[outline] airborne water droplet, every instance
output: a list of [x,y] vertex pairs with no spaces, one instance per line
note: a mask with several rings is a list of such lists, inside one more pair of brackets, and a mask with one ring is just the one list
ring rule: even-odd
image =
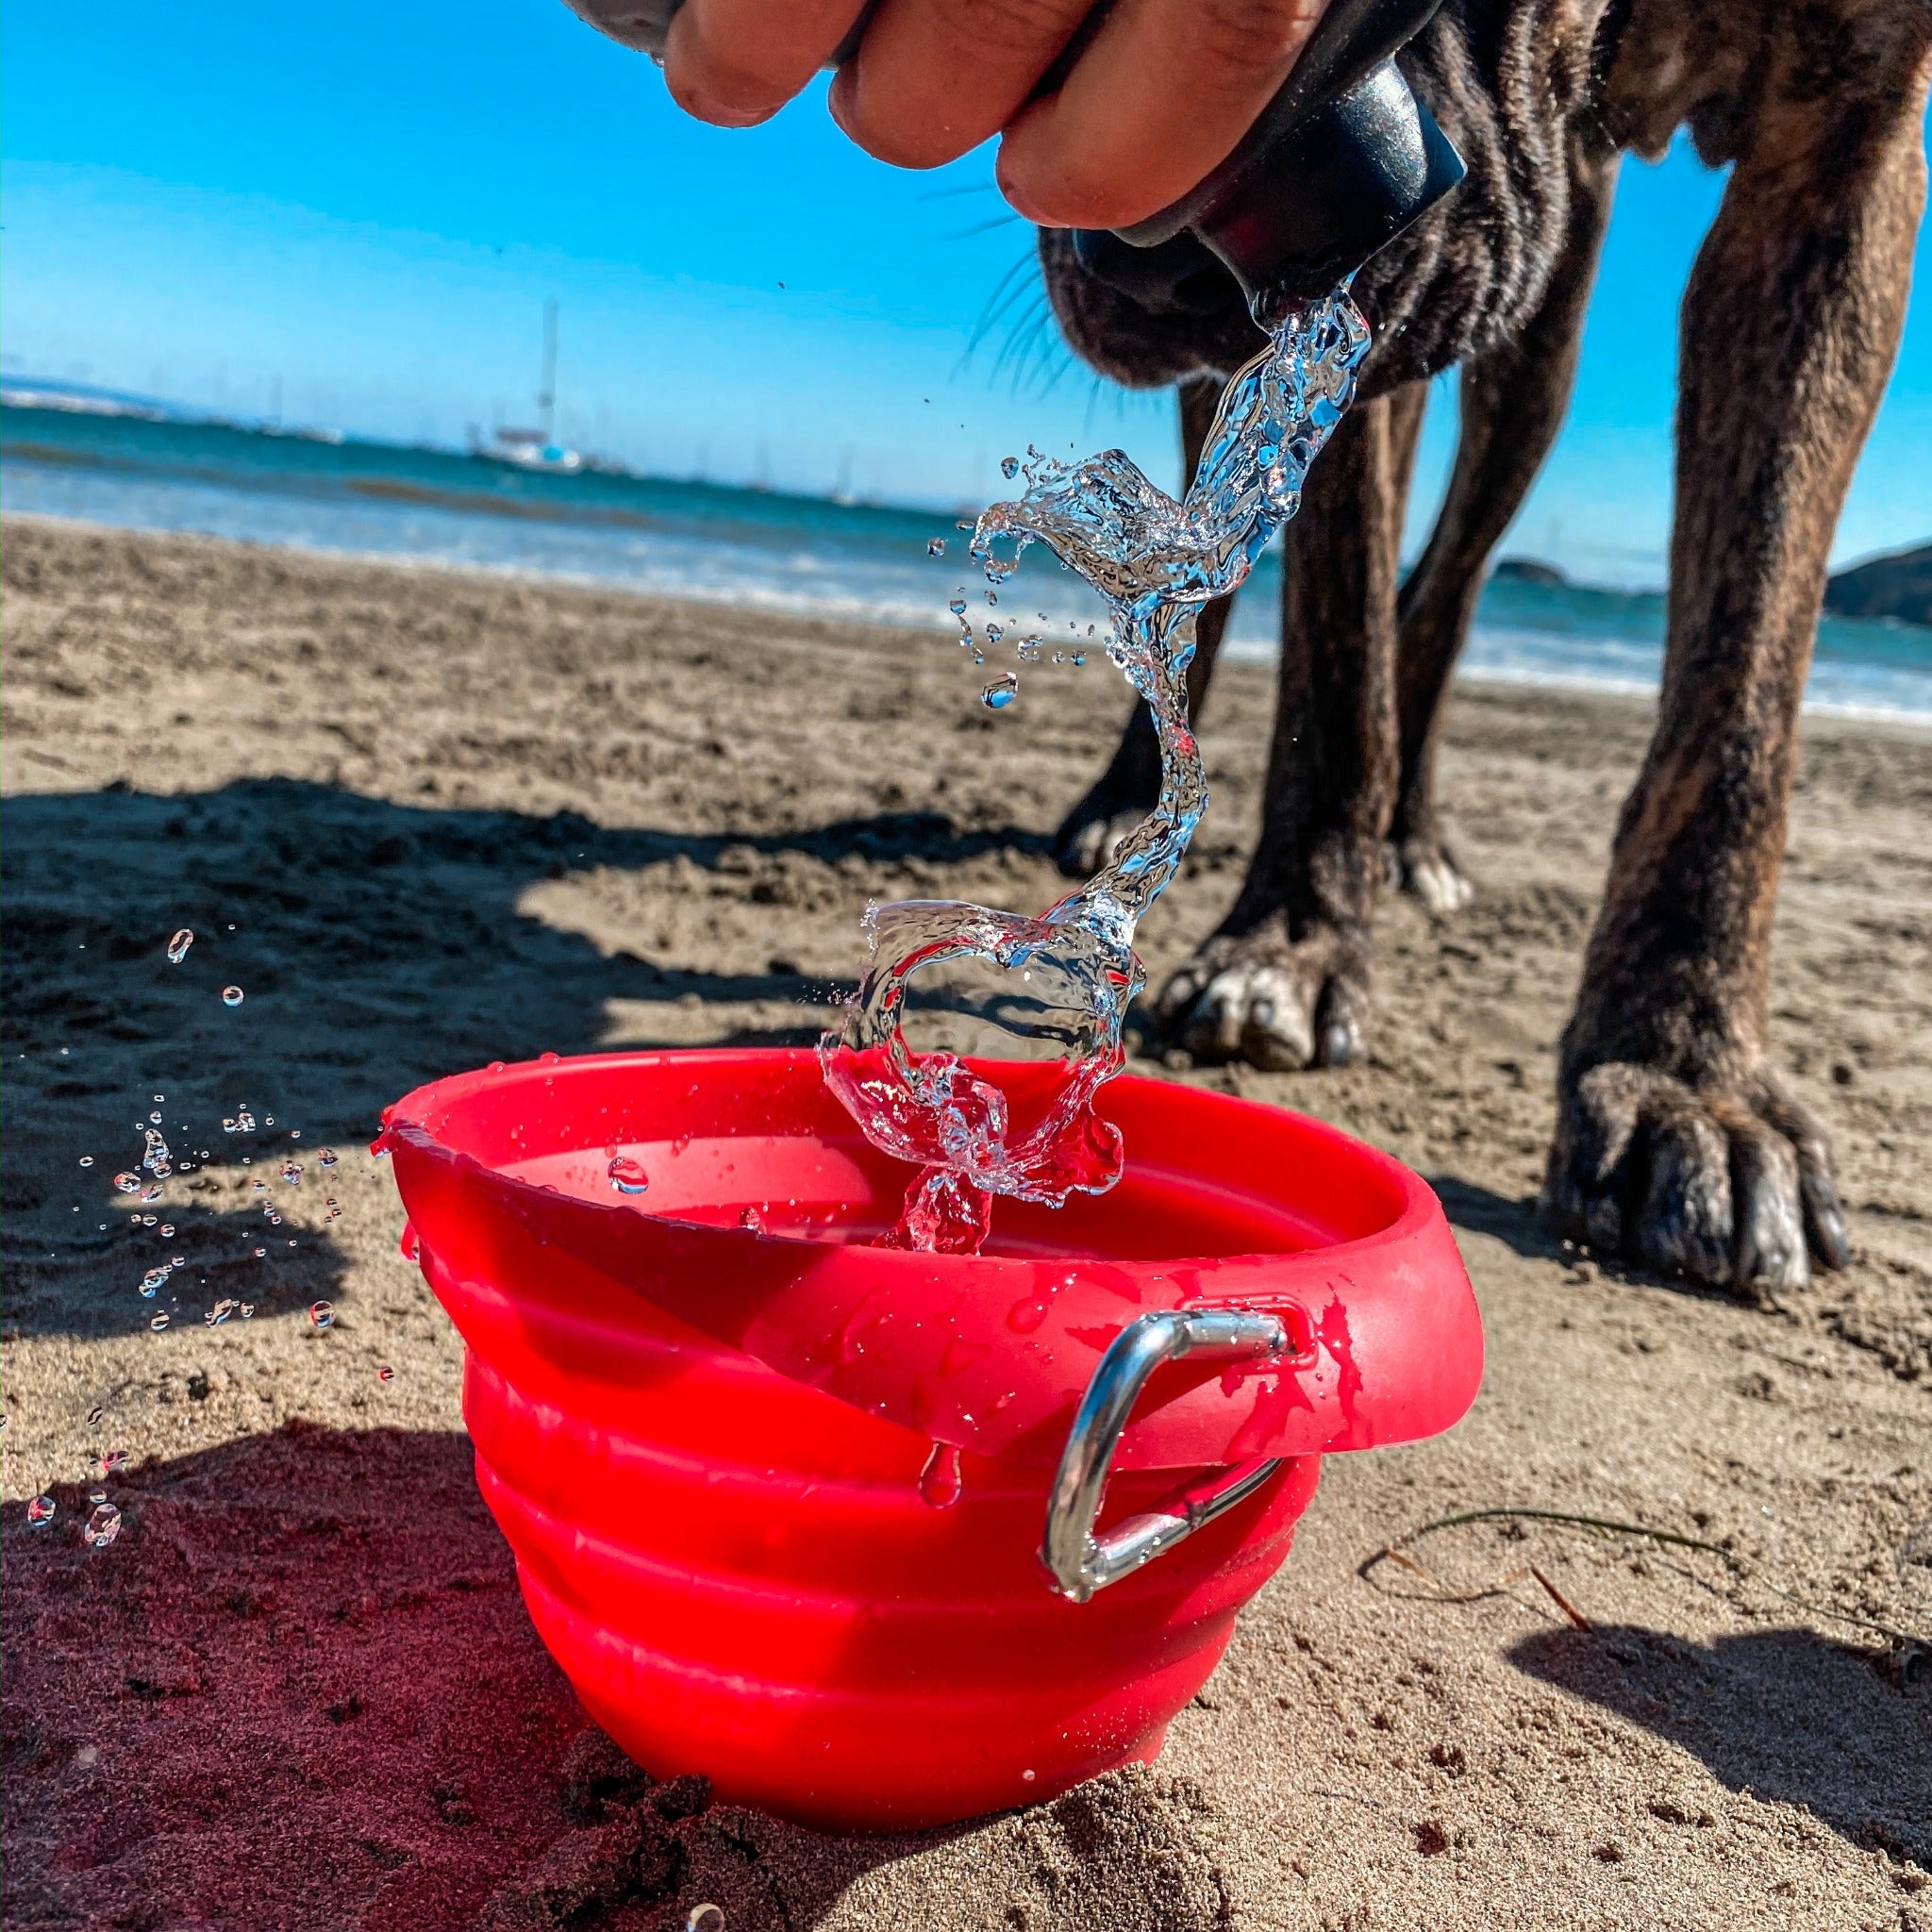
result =
[[92,1168],[95,1162],[92,1156],[84,1156],[79,1158],[79,1166],[84,1169]]
[[1002,475],[1008,480],[1015,478],[1020,467],[1019,458],[1010,455],[1001,458],[1000,467]]
[[170,963],[178,965],[186,956],[193,942],[194,935],[192,929],[184,927],[176,931],[167,945],[166,956]]
[[244,994],[240,986],[230,985],[223,989],[221,996],[223,1003],[231,1008],[239,1007],[243,1002]]
[[332,1168],[338,1164],[339,1157],[333,1148],[323,1148],[317,1155],[318,1164],[325,1169]]
[[1008,708],[1015,701],[1018,690],[1018,677],[1012,674],[1005,674],[985,687],[981,693],[981,702],[990,709],[997,711]]
[[919,1490],[922,1500],[930,1507],[940,1508],[951,1507],[958,1499],[961,1489],[959,1451],[955,1445],[936,1441],[919,1477]]
[[387,1384],[393,1379],[395,1372],[392,1366],[385,1364],[378,1367],[376,1373],[378,1381],[383,1384]]
[[26,1506],[26,1520],[31,1527],[44,1527],[53,1521],[57,1511],[56,1501],[49,1495],[43,1494],[31,1499]]
[[304,1169],[300,1164],[291,1159],[284,1161],[280,1170],[280,1175],[284,1182],[295,1186],[299,1186]]
[[940,558],[944,557],[946,549],[945,541],[941,538],[936,538],[929,541],[927,546],[927,555],[932,558]]
[[308,1314],[312,1325],[319,1331],[326,1330],[332,1326],[335,1317],[332,1304],[326,1300],[319,1300],[308,1307]]
[[685,1932],[724,1932],[726,1921],[723,1908],[712,1903],[707,1902],[694,1907],[688,1915],[685,1924]]
[[156,1313],[151,1319],[149,1324],[151,1330],[158,1332],[165,1329],[169,1324],[170,1318],[167,1311],[163,1310]]
[[649,1188],[649,1177],[641,1163],[629,1157],[619,1156],[612,1158],[608,1164],[607,1173],[615,1191],[625,1195],[641,1195]]
[[87,1420],[90,1427],[98,1427],[103,1420],[105,1413],[104,1407],[97,1404],[91,1407],[87,1414]]
[[83,1540],[88,1546],[98,1549],[105,1547],[115,1540],[121,1528],[121,1513],[117,1507],[109,1503],[103,1502],[93,1508],[83,1530]]

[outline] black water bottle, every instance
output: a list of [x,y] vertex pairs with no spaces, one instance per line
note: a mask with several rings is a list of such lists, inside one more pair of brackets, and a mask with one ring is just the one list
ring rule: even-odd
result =
[[[1441,0],[1331,0],[1287,80],[1230,156],[1188,195],[1154,216],[1119,232],[1078,231],[1074,244],[1084,261],[1115,286],[1157,291],[1200,265],[1194,236],[1232,271],[1264,326],[1300,301],[1325,293],[1411,225],[1464,177],[1464,163],[1395,65],[1395,54],[1431,19]],[[625,44],[659,56],[680,0],[568,0],[580,17]],[[1040,86],[1042,92],[1057,87],[1111,4],[1101,0]],[[862,13],[846,45],[856,46],[866,21]]]

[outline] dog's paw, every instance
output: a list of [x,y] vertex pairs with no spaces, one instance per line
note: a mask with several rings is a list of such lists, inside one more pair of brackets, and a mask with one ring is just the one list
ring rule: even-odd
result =
[[1171,977],[1157,1002],[1157,1012],[1168,1035],[1201,1061],[1241,1059],[1267,1071],[1296,1071],[1314,1065],[1342,1067],[1363,1058],[1368,1001],[1366,963],[1331,929],[1291,941],[1274,925],[1244,934],[1214,936]]
[[1563,1092],[1542,1197],[1545,1219],[1557,1235],[1635,1260],[1657,1272],[1766,1295],[1807,1285],[1812,1257],[1828,1269],[1842,1267],[1850,1255],[1844,1215],[1832,1174],[1828,1143],[1818,1122],[1762,1073],[1738,1089],[1700,1091],[1647,1067],[1612,1061],[1589,1069]]
[[1436,915],[1448,915],[1464,909],[1474,897],[1474,888],[1448,846],[1436,838],[1410,837],[1391,843],[1388,849],[1388,881]]
[[1144,821],[1144,811],[1124,810],[1109,813],[1102,808],[1083,815],[1083,808],[1076,808],[1056,833],[1051,850],[1052,859],[1064,877],[1086,879],[1110,862],[1121,841]]

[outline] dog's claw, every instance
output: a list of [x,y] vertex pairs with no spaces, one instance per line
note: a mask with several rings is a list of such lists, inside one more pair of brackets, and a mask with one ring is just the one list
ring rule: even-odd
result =
[[1388,873],[1391,883],[1437,916],[1445,916],[1464,909],[1474,898],[1474,888],[1452,851],[1437,839],[1408,838],[1388,846]]
[[1843,1213],[1831,1174],[1828,1148],[1817,1122],[1763,1073],[1739,1090],[1705,1093],[1646,1067],[1611,1062],[1590,1069],[1564,1093],[1543,1193],[1544,1217],[1557,1233],[1604,1252],[1620,1252],[1656,1271],[1760,1294],[1778,1294],[1808,1285],[1812,1261],[1835,1270],[1850,1257]]
[[1051,851],[1054,863],[1064,877],[1086,879],[1110,862],[1121,841],[1141,823],[1146,814],[1128,811],[1083,818],[1076,813],[1070,816],[1057,833]]
[[1350,987],[1352,958],[1333,932],[1292,941],[1265,929],[1241,935],[1214,937],[1170,979],[1156,1006],[1160,1020],[1195,1059],[1207,1061],[1241,1059],[1265,1071],[1299,1071],[1314,1065],[1342,1067],[1360,1059],[1363,1050],[1361,989]]

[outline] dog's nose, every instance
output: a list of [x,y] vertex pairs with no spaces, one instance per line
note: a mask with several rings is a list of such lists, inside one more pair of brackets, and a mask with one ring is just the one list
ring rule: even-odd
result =
[[1076,230],[1072,233],[1074,257],[1086,273],[1151,313],[1211,314],[1241,301],[1238,286],[1225,267],[1190,229],[1151,247],[1137,246],[1110,231]]

